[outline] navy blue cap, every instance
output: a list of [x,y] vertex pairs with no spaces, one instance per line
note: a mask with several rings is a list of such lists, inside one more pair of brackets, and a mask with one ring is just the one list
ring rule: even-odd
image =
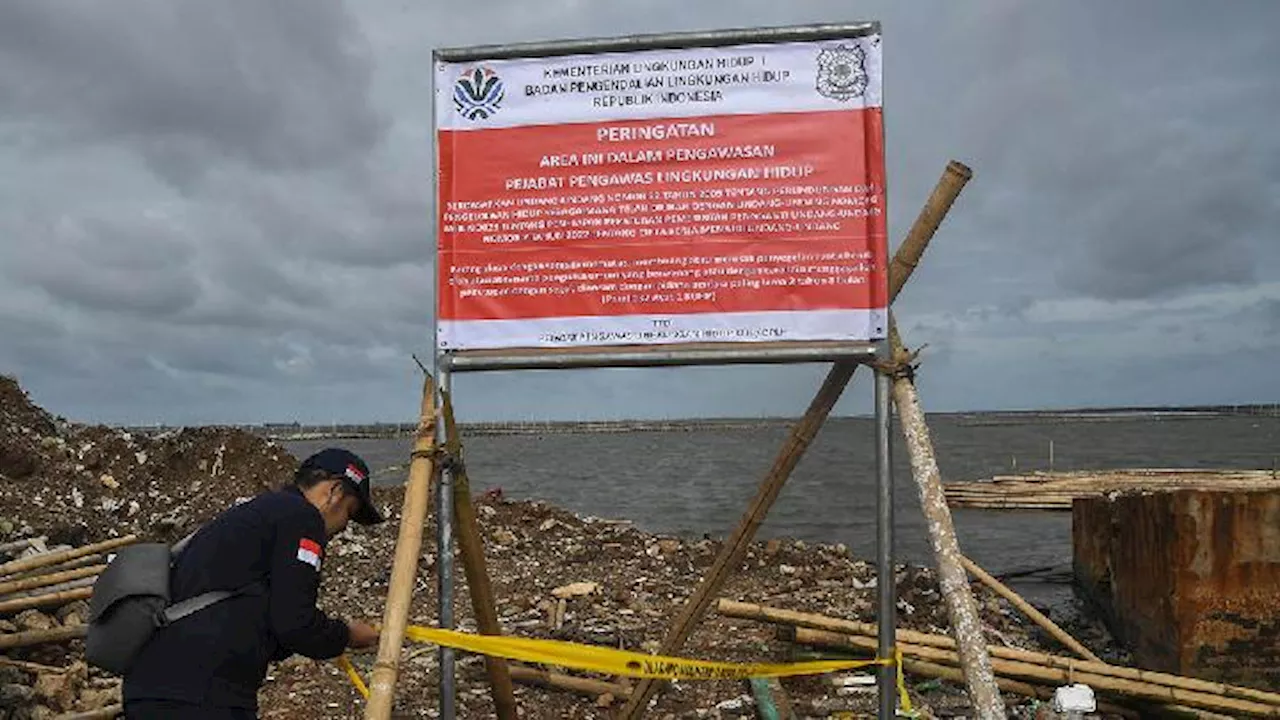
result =
[[383,522],[385,518],[379,513],[372,500],[370,486],[370,472],[366,463],[357,455],[347,450],[339,448],[327,448],[312,455],[302,462],[300,471],[318,469],[341,479],[361,500],[360,506],[352,516],[354,522],[365,525],[369,525]]

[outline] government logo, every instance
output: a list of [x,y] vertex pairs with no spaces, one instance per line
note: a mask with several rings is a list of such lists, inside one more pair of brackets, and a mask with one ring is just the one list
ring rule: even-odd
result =
[[505,96],[505,86],[495,71],[484,66],[466,70],[456,82],[454,88],[454,103],[457,110],[464,118],[472,121],[488,119],[498,111]]

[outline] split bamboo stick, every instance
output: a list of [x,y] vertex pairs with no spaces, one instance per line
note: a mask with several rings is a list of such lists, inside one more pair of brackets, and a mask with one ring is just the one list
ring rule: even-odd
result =
[[966,570],[998,594],[1006,599],[1052,636],[1074,652],[1089,660],[1101,663],[1101,659],[1042,613],[1025,601],[1021,596],[992,576],[971,560],[962,555],[960,560]]
[[[814,439],[858,367],[856,362],[840,362],[834,364],[801,420],[793,427],[747,510],[715,559],[711,568],[683,607],[662,641],[660,653],[677,654],[735,568],[739,566],[752,540],[790,475]],[[971,169],[958,161],[950,161],[894,257],[889,268],[889,304],[893,302],[913,272],[936,231],[972,175]],[[619,712],[618,720],[635,720],[648,705],[659,688],[658,681],[642,678],[626,704]]]
[[35,537],[30,537],[4,543],[0,543],[0,553],[7,554],[11,554],[15,551],[21,551],[33,545],[46,542],[48,536],[39,536]]
[[67,604],[79,600],[89,599],[92,595],[93,589],[86,587],[22,598],[0,602],[0,614],[6,614],[27,609]]
[[39,674],[59,674],[67,672],[68,668],[46,665],[27,661],[17,660],[2,656],[0,656],[0,665],[17,668],[29,672]]
[[583,678],[541,670],[519,665],[511,665],[509,669],[511,678],[524,683],[550,688],[565,690],[593,697],[598,697],[609,694],[620,700],[629,697],[631,690],[623,685],[606,681]]
[[79,625],[77,626],[63,627],[15,633],[0,634],[0,650],[4,650],[43,644],[64,642],[84,637],[87,632],[87,625]]
[[0,579],[24,571],[58,564],[90,555],[109,551],[136,542],[139,537],[131,534],[123,537],[112,539],[77,548],[36,555],[30,557],[12,561],[0,565]]
[[123,714],[123,704],[113,704],[100,709],[66,714],[54,716],[54,720],[112,720]]
[[[1072,671],[1086,671],[1091,673],[1243,699],[1280,706],[1280,694],[1244,686],[1233,685],[1159,672],[1053,655],[1015,648],[989,645],[987,650],[994,657],[1055,667]],[[726,617],[754,620],[783,626],[824,631],[829,634],[848,635],[877,638],[877,626],[874,624],[726,600],[722,599],[718,605],[717,612]],[[955,641],[950,636],[925,633],[899,628],[895,633],[900,642],[949,650],[955,650]],[[802,633],[803,637],[827,637]]]
[[[472,501],[468,475],[462,457],[461,437],[455,421],[450,393],[442,387],[442,416],[445,427],[446,447],[455,462],[453,473],[453,505],[457,537],[477,628],[481,635],[502,636],[502,629],[497,615],[493,590],[487,570],[483,542]],[[517,711],[512,683],[506,659],[485,655],[484,659],[497,716],[501,720],[517,720]]]
[[[1227,696],[1083,671],[1078,668],[1064,669],[1015,660],[997,658],[992,660],[993,670],[1002,675],[1057,684],[1084,683],[1095,689],[1143,699],[1183,705],[1217,711],[1225,711],[1263,717],[1280,717],[1280,705],[1240,699]],[[848,647],[875,652],[877,645],[875,638],[852,635],[844,635],[822,631],[796,628],[793,633],[787,633],[799,644],[830,647]],[[903,654],[928,661],[953,665],[959,662],[959,655],[952,650],[907,643],[901,643],[899,648]]]
[[429,505],[431,479],[434,473],[436,442],[436,410],[435,385],[432,377],[427,373],[424,378],[419,422],[411,459],[391,577],[380,635],[378,654],[370,676],[369,693],[365,716],[369,720],[387,720],[390,716],[394,698],[394,691],[420,553],[425,520]]
[[45,587],[75,580],[94,577],[107,568],[105,564],[72,570],[51,573],[0,583],[0,597],[16,592]]
[[[899,375],[893,378],[892,395],[905,438],[913,474],[937,563],[940,589],[948,610],[952,633],[956,640],[968,694],[976,716],[982,720],[1004,718],[1006,709],[996,683],[991,661],[983,635],[981,617],[961,560],[961,554],[949,508],[946,502],[930,435],[914,384],[908,376]],[[889,315],[889,337],[893,356],[898,363],[909,363],[910,359],[899,334],[892,311]]]

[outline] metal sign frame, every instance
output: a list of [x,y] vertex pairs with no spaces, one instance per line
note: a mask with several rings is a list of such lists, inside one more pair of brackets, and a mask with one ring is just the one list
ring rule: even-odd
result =
[[[857,362],[870,363],[890,357],[889,338],[871,341],[721,342],[555,348],[526,348],[443,350],[438,347],[440,275],[438,264],[433,271],[435,292],[432,319],[432,355],[435,375],[442,389],[451,391],[453,373],[524,370],[672,367],[728,365]],[[547,57],[583,54],[848,39],[881,32],[878,21],[662,34],[435,49],[432,63]],[[896,620],[894,571],[890,382],[888,376],[877,371],[874,393],[877,531],[877,556],[879,657],[892,658]],[[442,469],[437,497],[437,577],[440,627],[454,628],[452,478]],[[450,720],[457,714],[454,649],[439,648],[441,717]],[[879,674],[879,718],[895,717],[897,667],[883,665]],[[433,168],[431,186],[433,203],[438,201],[439,146],[434,71],[432,75]],[[439,238],[439,209],[432,214],[433,237]]]

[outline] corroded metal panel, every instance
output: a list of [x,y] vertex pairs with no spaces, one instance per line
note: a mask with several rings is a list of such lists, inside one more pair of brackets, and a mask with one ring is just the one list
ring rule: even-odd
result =
[[1272,687],[1280,687],[1280,490],[1251,492],[1186,490],[1077,500],[1073,507],[1074,570],[1081,589],[1099,608],[1115,636],[1131,649],[1138,665],[1150,669]]

